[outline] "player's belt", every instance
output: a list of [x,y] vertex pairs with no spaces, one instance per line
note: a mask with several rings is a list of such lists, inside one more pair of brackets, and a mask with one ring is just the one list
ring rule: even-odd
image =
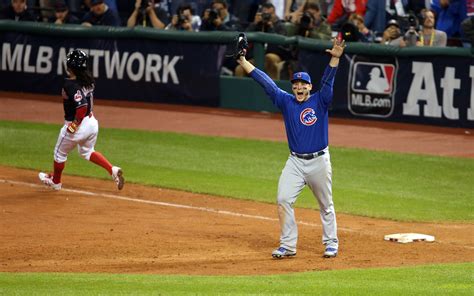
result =
[[322,150],[314,153],[305,154],[301,154],[291,151],[291,155],[295,156],[302,159],[308,160],[321,156],[325,154],[325,152],[326,151]]

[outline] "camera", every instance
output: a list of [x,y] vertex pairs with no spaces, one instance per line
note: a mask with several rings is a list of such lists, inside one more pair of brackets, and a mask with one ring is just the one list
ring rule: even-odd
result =
[[145,12],[145,11],[150,4],[150,1],[146,0],[142,0],[141,4],[140,5],[140,10],[142,13]]
[[417,31],[418,23],[416,16],[409,14],[406,19],[406,24],[405,28],[408,27],[404,36],[404,42],[405,40],[407,46],[415,46],[417,42],[418,40],[419,42],[419,35]]
[[265,23],[267,23],[272,20],[271,19],[272,15],[269,13],[263,13],[261,14],[262,20]]
[[408,17],[408,22],[410,27],[416,27],[418,26],[418,22],[416,16],[412,14],[409,14]]
[[300,20],[300,28],[302,31],[306,31],[306,30],[310,29],[310,27],[313,21],[313,17],[310,13],[306,12],[302,15],[302,16]]
[[176,26],[177,28],[181,28],[181,27],[188,19],[185,15],[181,14],[178,15],[178,20]]
[[359,41],[360,37],[358,30],[358,28],[351,22],[346,22],[341,26],[341,30],[340,30],[343,41],[344,40],[347,42],[355,42]]
[[209,23],[213,23],[219,16],[219,12],[218,11],[214,9],[210,9],[209,11],[208,20]]

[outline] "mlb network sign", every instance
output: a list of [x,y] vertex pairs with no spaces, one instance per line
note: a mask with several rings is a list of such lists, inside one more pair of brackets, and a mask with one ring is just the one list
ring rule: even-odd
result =
[[380,62],[365,61],[355,56],[352,61],[349,72],[350,76],[348,82],[348,108],[352,114],[373,117],[388,117],[393,113],[395,104],[394,100],[396,85],[396,78],[398,66],[396,59],[392,61],[385,58]]

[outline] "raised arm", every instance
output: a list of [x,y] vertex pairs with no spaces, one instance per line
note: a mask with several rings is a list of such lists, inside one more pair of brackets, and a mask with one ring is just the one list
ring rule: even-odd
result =
[[330,53],[332,57],[331,58],[328,66],[325,70],[321,81],[320,96],[324,105],[327,106],[331,103],[333,95],[333,88],[334,80],[338,64],[339,64],[339,60],[343,53],[345,46],[345,41],[343,40],[339,41],[336,37],[333,41],[333,45],[332,49],[327,49],[326,52]]
[[339,40],[338,38],[334,38],[333,41],[333,45],[332,49],[326,49],[326,53],[327,52],[332,55],[332,57],[329,63],[330,67],[337,67],[339,63],[339,60],[343,53],[345,46],[345,40]]
[[281,92],[283,92],[268,75],[264,72],[260,70],[246,60],[245,55],[238,57],[237,61],[242,67],[247,74],[248,74],[257,82],[263,87],[265,92],[271,99],[276,104],[276,96]]

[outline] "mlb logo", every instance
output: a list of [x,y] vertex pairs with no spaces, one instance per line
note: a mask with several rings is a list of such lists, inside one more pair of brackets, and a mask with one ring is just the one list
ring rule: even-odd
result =
[[361,93],[381,94],[390,95],[393,89],[394,76],[395,72],[395,66],[392,64],[375,63],[365,62],[356,62],[353,68],[353,72],[351,89],[356,92]]

